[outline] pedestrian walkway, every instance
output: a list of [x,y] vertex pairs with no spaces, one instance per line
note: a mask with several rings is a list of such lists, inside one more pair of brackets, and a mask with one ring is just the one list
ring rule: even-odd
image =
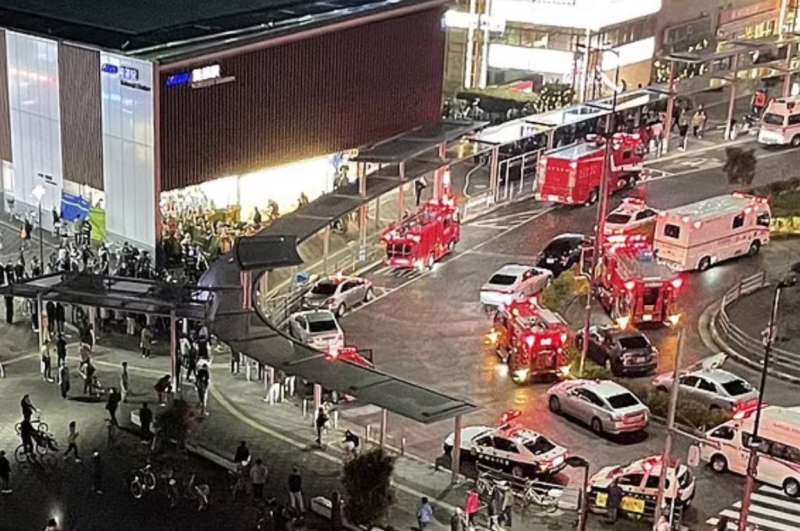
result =
[[[752,495],[748,523],[755,524],[760,531],[797,531],[800,527],[800,500],[786,496],[782,490],[762,484]],[[720,512],[718,516],[708,519],[706,523],[710,526],[715,526],[718,522],[720,517],[724,516],[729,519],[728,530],[735,531],[739,522],[741,507],[741,501],[734,503],[730,508]]]

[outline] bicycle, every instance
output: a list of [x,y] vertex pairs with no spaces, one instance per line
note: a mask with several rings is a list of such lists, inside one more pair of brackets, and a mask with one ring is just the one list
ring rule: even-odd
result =
[[210,488],[208,484],[196,484],[196,474],[192,474],[184,485],[181,485],[178,480],[173,474],[168,474],[167,483],[167,496],[170,504],[170,508],[175,508],[181,497],[185,497],[191,500],[196,500],[198,504],[196,509],[198,512],[206,510],[208,508],[210,492]]
[[[528,482],[525,487],[521,495],[526,510],[531,505],[536,505],[543,508],[548,512],[555,511],[558,507],[558,502],[563,493],[563,489],[555,488],[547,488],[545,491],[543,487],[535,487],[533,482]],[[539,492],[543,490],[544,492]]]
[[145,493],[155,490],[157,483],[156,475],[153,471],[151,464],[148,463],[144,466],[133,471],[131,479],[129,483],[129,491],[135,499],[141,499]]
[[[49,434],[49,428],[48,424],[41,419],[41,415],[37,415],[36,417],[31,418],[30,422],[33,427],[39,432],[43,434]],[[18,422],[15,426],[15,431],[17,435],[21,435],[21,430],[22,422]]]
[[244,469],[237,468],[236,470],[228,470],[229,488],[231,493],[232,501],[235,503],[240,492],[246,494],[247,483],[245,479]]

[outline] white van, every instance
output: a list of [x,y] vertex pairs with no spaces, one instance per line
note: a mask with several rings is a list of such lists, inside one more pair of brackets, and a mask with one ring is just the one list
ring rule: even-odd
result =
[[771,211],[766,198],[737,193],[708,199],[669,210],[660,212],[657,219],[654,240],[654,247],[658,260],[679,271],[704,270],[716,263],[742,255],[752,256],[758,253],[761,247],[769,243]]
[[767,145],[783,145],[800,146],[800,95],[789,98],[780,98],[770,102],[762,118],[758,138],[759,143]]
[[[782,489],[788,497],[800,497],[800,406],[788,407],[769,406],[762,409],[759,433],[760,447],[755,479]],[[735,418],[720,425],[706,433],[704,442],[700,443],[700,454],[703,461],[708,462],[715,472],[721,473],[727,470],[742,475],[746,475],[755,414],[754,410],[740,418]]]

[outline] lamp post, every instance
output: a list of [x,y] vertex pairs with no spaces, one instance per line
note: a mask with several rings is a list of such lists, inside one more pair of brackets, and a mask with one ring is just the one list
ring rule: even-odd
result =
[[671,460],[672,442],[678,396],[679,388],[679,373],[684,340],[684,327],[679,325],[680,319],[680,315],[671,315],[669,319],[673,327],[678,327],[678,334],[674,362],[672,384],[670,391],[670,397],[667,422],[667,428],[664,451],[662,456],[661,465],[661,472],[659,477],[658,490],[654,515],[653,530],[657,526],[662,512],[662,507],[664,503],[667,475]]
[[[776,285],[774,293],[771,313],[769,322],[763,342],[764,346],[764,359],[761,371],[757,408],[755,414],[753,432],[750,440],[747,473],[738,526],[738,531],[745,531],[747,526],[751,500],[758,460],[758,449],[760,445],[758,436],[769,361],[777,330],[777,317],[782,290],[797,285],[797,278],[793,275],[787,277]],[[797,267],[797,263],[793,268]]]
[[33,196],[36,198],[38,207],[38,217],[39,239],[39,256],[40,262],[39,266],[41,271],[44,272],[43,247],[43,238],[42,215],[42,200],[46,192],[44,188],[40,183],[32,191]]
[[616,128],[616,116],[617,98],[619,91],[620,56],[618,51],[611,48],[605,48],[600,51],[607,51],[612,53],[617,57],[614,80],[612,90],[612,96],[611,113],[606,122],[605,135],[605,143],[602,178],[601,178],[595,238],[590,269],[588,277],[589,282],[585,312],[582,347],[579,368],[579,377],[583,377],[585,361],[588,354],[589,344],[588,340],[591,326],[592,294],[595,281],[596,266],[599,262],[608,203],[608,186],[610,167],[612,139]]
[[588,509],[588,499],[587,490],[589,475],[589,464],[587,460],[579,456],[570,456],[565,461],[568,466],[575,468],[583,468],[584,470],[582,488],[580,500],[580,511],[577,531],[585,531]]

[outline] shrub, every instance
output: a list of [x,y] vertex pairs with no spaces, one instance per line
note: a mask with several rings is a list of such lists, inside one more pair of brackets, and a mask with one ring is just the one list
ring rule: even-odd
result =
[[558,313],[564,313],[567,308],[578,295],[585,294],[586,288],[586,284],[584,280],[578,276],[577,266],[576,266],[564,272],[542,291],[540,298],[541,305],[546,308]]
[[731,147],[725,148],[726,158],[726,162],[722,169],[727,175],[730,184],[743,184],[748,185],[752,184],[755,174],[755,170],[757,161],[753,150],[746,150],[741,148]]
[[567,357],[569,361],[569,370],[568,377],[574,379],[580,378],[592,380],[595,379],[612,379],[612,373],[588,358],[585,361],[583,375],[581,376],[579,371],[580,367],[581,350],[572,345],[567,352]]
[[342,482],[347,494],[347,502],[345,506],[345,512],[349,520],[355,524],[370,527],[386,515],[392,502],[392,498],[390,485],[396,459],[379,448],[363,453],[345,464]]
[[[718,409],[712,409],[706,404],[690,398],[683,397],[679,394],[676,412],[676,423],[694,430],[702,431],[720,424],[732,418],[728,412]],[[649,384],[623,381],[618,382],[625,386],[645,404],[649,407],[653,415],[666,419],[668,415],[669,401],[669,393],[657,390]]]

